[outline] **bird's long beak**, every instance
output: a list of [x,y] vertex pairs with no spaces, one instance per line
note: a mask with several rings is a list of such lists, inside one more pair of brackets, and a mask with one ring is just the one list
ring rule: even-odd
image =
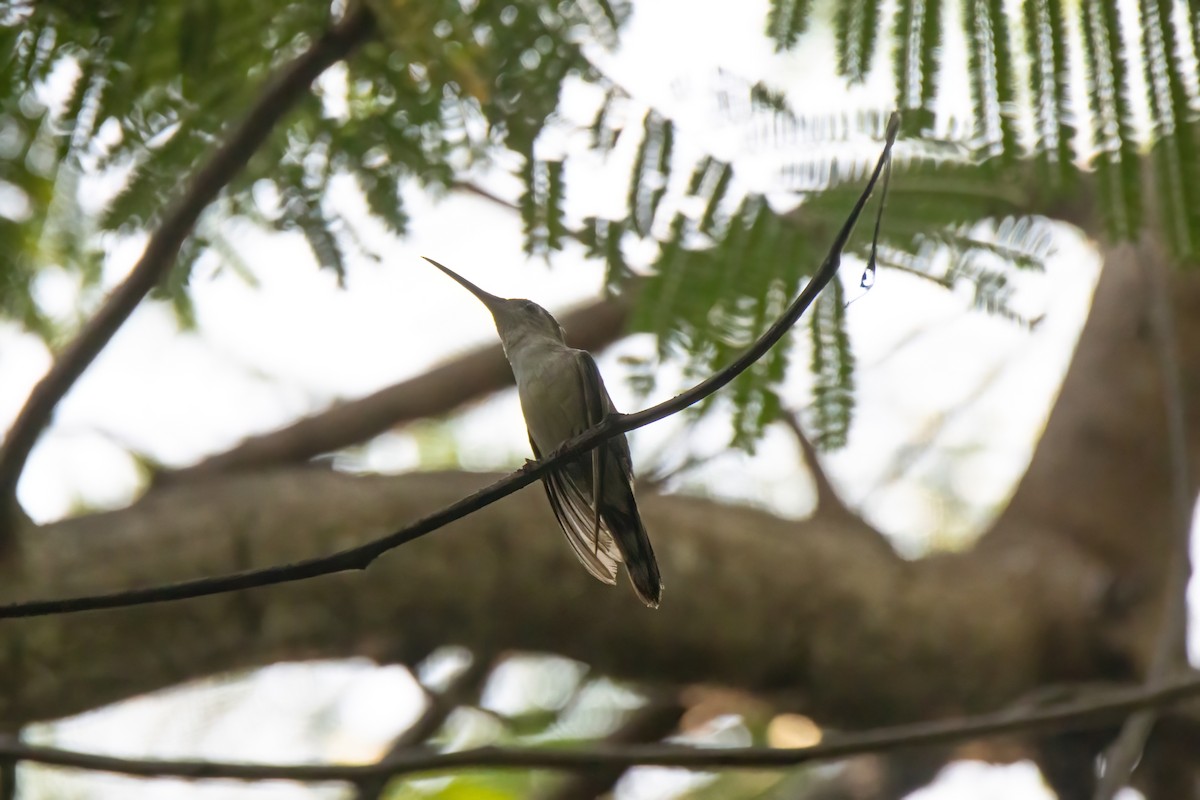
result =
[[476,297],[491,311],[495,312],[504,299],[486,292],[448,268],[434,260],[427,257],[422,258],[446,274],[469,291]]

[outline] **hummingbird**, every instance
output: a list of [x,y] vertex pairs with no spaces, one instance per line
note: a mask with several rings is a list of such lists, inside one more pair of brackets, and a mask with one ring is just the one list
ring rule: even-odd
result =
[[[588,352],[566,346],[563,329],[548,311],[528,299],[506,299],[486,292],[435,260],[424,259],[472,293],[492,314],[506,357],[513,371],[533,453],[539,459],[616,411],[593,358]],[[662,584],[654,553],[634,499],[631,455],[625,435],[620,434],[542,477],[542,482],[555,515],[579,561],[592,576],[609,585],[615,585],[619,562],[624,562],[634,590],[645,605],[657,608],[661,599]]]

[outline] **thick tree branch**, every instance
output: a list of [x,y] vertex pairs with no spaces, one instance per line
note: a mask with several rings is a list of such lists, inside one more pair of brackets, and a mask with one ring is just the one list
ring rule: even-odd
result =
[[703,400],[735,379],[777,344],[839,271],[841,253],[890,156],[899,125],[899,114],[892,114],[884,147],[868,182],[834,240],[821,266],[779,319],[728,366],[675,397],[633,414],[612,414],[597,425],[565,443],[549,456],[530,463],[495,483],[389,535],[361,545],[304,561],[172,584],[92,596],[13,603],[0,607],[0,618],[28,617],[130,606],[185,599],[303,580],[340,572],[365,569],[381,555],[466,516],[534,482],[555,467],[590,450],[611,437],[659,421]]
[[[1147,308],[1161,379],[1168,452],[1170,456],[1170,504],[1174,512],[1171,528],[1175,546],[1166,566],[1166,579],[1162,594],[1163,610],[1146,680],[1150,686],[1160,682],[1173,672],[1187,667],[1186,643],[1187,629],[1187,585],[1191,574],[1190,557],[1191,520],[1194,496],[1190,475],[1185,404],[1181,379],[1181,368],[1176,340],[1177,332],[1167,286],[1166,266],[1162,258],[1140,264],[1147,286]],[[1145,709],[1130,716],[1122,726],[1120,734],[1105,752],[1103,771],[1093,796],[1094,800],[1111,800],[1126,783],[1140,759],[1156,719],[1155,710]]]
[[38,382],[7,434],[0,456],[0,549],[12,547],[17,484],[31,450],[61,400],[151,289],[162,280],[201,213],[247,162],[280,121],[306,93],[311,83],[327,68],[347,56],[372,31],[373,19],[365,4],[354,3],[344,19],[336,24],[307,50],[270,79],[254,107],[188,183],[182,194],[166,209],[161,222],[148,241],[144,253],[123,283],[116,288],[70,344],[62,350],[45,376]]
[[[580,660],[614,678],[668,685],[703,681],[759,693],[835,727],[855,728],[997,709],[1042,685],[1095,677],[1095,623],[1108,577],[1094,563],[1050,537],[1027,541],[1007,552],[955,553],[909,563],[885,548],[865,547],[847,523],[784,520],[761,511],[689,497],[642,496],[639,503],[673,600],[651,613],[630,594],[588,579],[566,546],[541,492],[525,492],[374,563],[368,571],[235,594],[107,612],[5,621],[0,630],[0,684],[20,689],[0,694],[0,729],[15,730],[35,720],[61,717],[190,679],[282,661],[365,656],[384,662],[414,663],[446,643],[460,644],[481,660],[512,650],[552,652]],[[56,592],[79,595],[153,580],[174,581],[218,570],[238,553],[253,565],[293,561],[360,541],[489,481],[491,476],[457,472],[362,477],[298,468],[236,475],[166,488],[123,510],[56,522],[30,535],[26,560],[0,584],[0,599]]]
[[295,764],[283,765],[228,763],[206,761],[126,759],[24,744],[9,737],[0,738],[0,758],[144,777],[217,778],[252,781],[271,780],[361,782],[369,778],[469,768],[533,768],[563,770],[623,769],[638,765],[707,769],[721,768],[734,769],[786,768],[818,761],[948,743],[1004,734],[1075,730],[1112,725],[1121,717],[1139,709],[1165,706],[1200,694],[1200,678],[1191,676],[1159,685],[1112,691],[1097,697],[1036,710],[1010,710],[958,720],[911,724],[834,737],[809,748],[695,748],[677,745],[599,745],[569,750],[540,748],[490,747],[448,753],[400,752],[373,764],[360,766]]
[[[163,484],[233,471],[257,469],[305,461],[321,454],[357,444],[394,427],[419,419],[445,414],[487,394],[509,387],[514,383],[513,374],[504,357],[499,343],[472,351],[416,377],[359,399],[343,403],[267,434],[251,437],[224,453],[216,454],[193,466],[160,475],[155,483]],[[629,308],[629,299],[625,296],[601,300],[569,312],[561,318],[571,346],[593,351],[602,349],[621,337]]]
[[[981,544],[1000,553],[1031,538],[1057,537],[1095,555],[1113,575],[1097,623],[1101,660],[1108,677],[1146,680],[1152,673],[1165,629],[1173,626],[1163,616],[1171,606],[1179,562],[1179,504],[1174,486],[1184,471],[1171,465],[1180,458],[1171,449],[1181,445],[1194,461],[1200,454],[1200,287],[1195,271],[1163,269],[1166,293],[1176,313],[1173,341],[1185,432],[1162,411],[1169,402],[1161,368],[1163,351],[1144,265],[1168,263],[1164,249],[1152,236],[1138,242],[1102,245],[1103,266],[1090,313],[1058,398],[1030,465],[1009,504]],[[1198,475],[1190,475],[1183,495],[1195,497]],[[1081,756],[1090,771],[1095,753]]]
[[[1095,555],[1114,574],[1105,609],[1105,644],[1114,677],[1144,678],[1149,672],[1163,608],[1167,573],[1177,553],[1178,514],[1172,496],[1172,471],[1163,386],[1147,296],[1148,289],[1140,264],[1161,261],[1164,251],[1151,240],[1102,247],[1103,265],[1089,315],[1057,399],[1031,461],[1012,498],[982,544],[1002,549],[1031,537],[1056,536]],[[1185,444],[1193,460],[1200,452],[1200,313],[1200,280],[1194,270],[1168,270],[1168,294],[1176,311],[1178,359],[1187,430]],[[1196,493],[1198,475],[1192,474],[1188,493]]]

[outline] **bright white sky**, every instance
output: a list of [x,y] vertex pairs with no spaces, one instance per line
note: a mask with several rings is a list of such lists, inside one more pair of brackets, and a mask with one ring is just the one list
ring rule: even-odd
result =
[[[410,237],[397,242],[370,220],[351,182],[335,184],[331,198],[383,260],[351,259],[345,292],[316,265],[303,239],[217,221],[259,279],[257,288],[206,263],[193,281],[199,332],[178,333],[169,309],[144,304],[65,400],[51,429],[35,450],[20,488],[21,501],[37,520],[57,519],[76,507],[124,504],[138,488],[126,445],[171,465],[183,465],[342,398],[356,397],[414,375],[454,354],[496,337],[489,316],[468,294],[417,258],[428,253],[498,295],[531,297],[555,312],[598,295],[602,271],[569,249],[548,266],[521,257],[520,225],[511,213],[475,197],[452,197],[436,203],[414,190],[406,195],[413,222]],[[1090,300],[1095,274],[1094,254],[1080,238],[1064,230],[1046,275],[1021,276],[1017,307],[1046,319],[1034,333],[969,310],[969,298],[884,270],[872,291],[849,307],[849,323],[859,369],[859,403],[850,446],[823,462],[842,494],[908,553],[961,544],[1001,505],[1026,464]],[[407,670],[354,663],[317,668],[280,665],[238,682],[208,683],[167,700],[139,699],[56,727],[58,744],[108,752],[264,759],[369,759],[416,711],[420,691]],[[793,56],[776,57],[760,32],[765,3],[721,0],[641,0],[618,55],[600,60],[605,70],[642,100],[668,111],[680,126],[680,145],[740,159],[746,183],[766,191],[780,153],[746,153],[746,131],[715,123],[702,100],[717,65],[752,81],[768,77],[806,111],[887,107],[891,77],[881,69],[867,86],[846,92],[830,70],[832,46],[818,42]],[[688,437],[693,454],[720,454],[685,480],[687,488],[766,505],[781,514],[804,515],[813,502],[790,433],[773,431],[754,458],[724,451],[729,432],[718,418]],[[511,467],[527,455],[527,440],[516,398],[511,392],[461,414],[450,432],[466,467]],[[928,800],[962,797],[1046,797],[1036,770],[1025,764],[1000,769],[960,764],[918,798]],[[0,328],[0,421],[11,419],[50,360],[40,342]],[[385,472],[417,466],[419,446],[408,434],[383,437],[353,466]],[[631,411],[640,404],[624,384],[619,356],[651,353],[651,342],[634,336],[599,360],[618,406]],[[635,461],[647,472],[660,454],[681,455],[674,422],[633,433]],[[100,796],[164,796],[164,786],[91,776],[68,781],[72,788],[86,784]],[[623,196],[619,168],[598,166],[587,178],[591,201],[601,208]],[[69,314],[80,298],[69,277],[50,274],[38,288],[48,307]],[[104,281],[116,284],[140,254],[142,240],[113,242]],[[798,367],[784,393],[798,409],[806,400],[808,374]],[[230,796],[230,789],[171,784],[173,796]],[[318,734],[306,721],[316,708],[336,708],[336,722]],[[297,796],[295,786],[278,785],[244,790],[246,797]],[[965,92],[953,70],[946,76],[948,101]],[[622,797],[649,797],[642,781],[622,787]],[[848,295],[857,295],[858,268],[847,264]],[[582,90],[568,100],[586,114],[589,94]],[[55,775],[45,789],[65,792],[68,780]],[[257,731],[251,744],[235,734],[248,728]],[[336,72],[322,84],[336,95]],[[300,695],[313,698],[312,705],[296,708]],[[658,797],[671,783],[652,782]]]

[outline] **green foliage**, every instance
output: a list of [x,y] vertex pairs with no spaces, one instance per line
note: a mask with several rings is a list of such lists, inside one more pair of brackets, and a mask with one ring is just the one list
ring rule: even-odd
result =
[[1142,205],[1139,181],[1139,163],[1130,94],[1127,90],[1127,61],[1131,57],[1122,45],[1116,6],[1103,0],[1085,0],[1081,6],[1083,28],[1086,34],[1083,38],[1087,71],[1092,76],[1088,94],[1091,125],[1097,139],[1096,173],[1110,237],[1126,239],[1134,237],[1142,223]]
[[846,0],[837,5],[835,21],[839,72],[845,76],[852,82],[860,82],[864,81],[870,68],[875,46],[878,11],[877,4],[871,0]]
[[181,246],[174,269],[167,275],[165,280],[151,292],[151,296],[169,303],[177,321],[182,329],[191,330],[196,326],[195,313],[189,291],[189,285],[195,267],[200,258],[209,250],[210,243],[203,235],[197,234],[187,239]]
[[674,139],[674,125],[652,111],[646,114],[643,123],[643,135],[638,147],[631,176],[628,195],[629,218],[634,231],[643,236],[649,235],[659,205],[665,193],[671,166],[671,155]]
[[1051,180],[1068,179],[1071,175],[1071,141],[1075,134],[1071,121],[1071,110],[1069,106],[1069,72],[1067,68],[1065,52],[1070,33],[1065,24],[1061,0],[1024,0],[1024,23],[1027,52],[1031,54],[1030,87],[1033,104],[1037,159],[1047,168],[1046,175]]
[[622,247],[626,231],[624,222],[592,217],[587,217],[580,230],[573,235],[585,246],[587,256],[602,261],[605,265],[605,284],[607,292],[614,293],[621,291],[633,276],[633,272],[626,261]]
[[532,773],[508,770],[496,770],[486,771],[459,771],[444,780],[408,781],[395,781],[383,794],[384,800],[518,800],[531,796],[536,784]]
[[540,161],[528,158],[520,174],[524,188],[518,205],[523,227],[525,253],[531,256],[537,255],[548,259],[552,251],[561,250],[567,230],[565,224],[563,166],[562,161]]
[[1154,138],[1152,157],[1154,164],[1154,181],[1158,189],[1160,213],[1171,249],[1187,259],[1197,255],[1200,217],[1200,187],[1195,183],[1200,177],[1194,121],[1195,115],[1189,106],[1190,98],[1184,84],[1184,74],[1193,67],[1193,60],[1182,51],[1182,41],[1190,37],[1190,30],[1178,31],[1172,16],[1174,3],[1163,0],[1139,0],[1139,16],[1144,54],[1142,61],[1149,99]]
[[787,50],[794,47],[807,27],[811,10],[811,0],[771,0],[767,21],[767,31],[774,43],[777,51]]
[[22,90],[33,82],[44,79],[48,67],[38,31],[8,27],[0,28],[0,42],[8,56],[0,67],[0,318],[13,320],[47,340],[55,337],[54,325],[34,302],[34,287],[39,271],[49,266],[75,266],[74,271],[93,278],[97,272],[96,260],[85,255],[73,264],[72,259],[79,249],[78,227],[72,223],[80,216],[73,213],[73,196],[56,203],[59,180],[74,185],[74,171],[59,164],[53,118],[46,107],[31,93]]
[[610,151],[616,142],[621,130],[613,124],[611,120],[613,108],[616,103],[628,99],[620,88],[615,86],[609,86],[605,93],[604,99],[595,116],[593,123],[589,127],[591,149],[603,152]]
[[935,70],[939,63],[938,52],[941,42],[941,0],[900,0],[896,18],[894,36],[898,49],[895,65],[895,79],[897,90],[896,108],[910,111],[905,116],[904,131],[913,135],[919,135],[932,127],[933,119],[932,105],[936,89]]
[[968,70],[972,105],[975,117],[974,139],[985,155],[1004,164],[1013,162],[1020,153],[1013,115],[1008,111],[1016,103],[1006,12],[1000,0],[964,0],[963,9],[964,31],[968,46]]
[[[0,244],[10,256],[0,263],[0,312],[49,337],[52,328],[32,300],[34,277],[49,262],[46,246],[55,244],[54,254],[72,257],[60,266],[89,276],[96,275],[97,248],[78,245],[105,230],[130,233],[152,227],[190,174],[258,96],[268,75],[306,48],[330,26],[328,4],[272,0],[248,5],[234,0],[203,3],[39,3],[10,7],[0,18],[0,38],[7,56],[0,74],[0,179],[26,210],[0,214]],[[371,209],[393,232],[404,233],[408,221],[400,195],[404,180],[449,187],[459,166],[476,164],[506,147],[527,154],[556,107],[563,80],[591,70],[580,49],[579,26],[610,42],[629,10],[615,2],[477,2],[467,11],[455,0],[432,0],[391,25],[392,8],[382,2],[376,10],[385,33],[335,70],[331,89],[322,83],[271,137],[215,205],[219,213],[244,215],[279,229],[302,232],[320,265],[343,277],[351,227],[322,202],[329,180],[337,174],[354,174]],[[75,204],[60,176],[83,167],[127,169],[129,178],[99,218],[45,240],[55,211]],[[538,169],[538,248],[559,249],[564,236],[562,164]],[[187,276],[208,243],[199,239],[183,255],[160,291],[185,312]],[[78,73],[58,110],[40,107],[38,89],[56,72]],[[338,76],[345,80],[345,108],[338,108]],[[279,199],[261,206],[256,197]]]
[[[788,88],[748,82],[721,91],[719,103],[769,143],[804,145],[805,155],[779,164],[777,183],[793,195],[790,203],[739,182],[740,164],[698,151],[691,131],[660,108],[642,106],[587,59],[586,43],[615,46],[629,7],[609,0],[428,0],[404,4],[371,0],[381,33],[322,79],[222,194],[158,290],[187,324],[189,276],[204,256],[228,264],[237,257],[219,235],[218,217],[238,216],[304,236],[321,266],[344,276],[347,254],[360,247],[352,225],[324,200],[331,178],[353,175],[372,214],[397,235],[408,229],[402,192],[411,183],[445,190],[494,163],[517,163],[525,251],[545,258],[574,239],[605,266],[608,289],[622,292],[635,272],[646,272],[634,321],[658,338],[660,356],[684,356],[689,374],[710,374],[759,333],[814,269],[857,193],[888,111],[816,117],[792,106]],[[1190,55],[1200,35],[1195,2],[1184,20],[1167,0],[1138,0],[1136,37],[1126,37],[1115,4],[1102,1],[1023,0],[1015,16],[1002,0],[964,0],[956,10],[940,0],[851,0],[831,6],[829,21],[810,0],[771,0],[763,24],[774,47],[787,51],[824,23],[833,32],[839,73],[859,83],[885,50],[905,124],[881,240],[881,266],[911,272],[943,286],[968,285],[978,307],[1024,322],[1009,306],[1012,270],[1037,266],[1045,256],[1044,233],[1028,216],[1094,195],[1109,237],[1136,238],[1156,228],[1182,261],[1194,259],[1200,234],[1200,176]],[[40,272],[53,265],[92,283],[99,276],[98,232],[141,232],[153,226],[192,173],[261,92],[265,79],[329,28],[329,4],[290,1],[171,3],[49,2],[0,9],[0,249],[0,314],[55,342],[63,335],[34,302]],[[853,407],[853,372],[842,313],[825,298],[808,328],[816,390],[810,415],[825,446],[844,441]],[[591,158],[634,153],[623,211],[569,222],[568,192],[587,193],[564,178],[577,151],[547,159],[537,143],[551,124],[591,144]],[[733,408],[735,443],[748,448],[786,402],[777,394],[789,363],[781,347],[723,394]],[[949,142],[930,138],[955,123],[938,117],[940,70],[967,70],[972,122]],[[79,175],[109,168],[129,176],[102,214],[92,219],[80,211]],[[575,132],[557,113],[566,80],[590,81],[604,91],[593,116]],[[965,65],[944,60],[956,36],[965,44]],[[39,91],[50,80],[60,87],[58,102],[46,107]],[[1074,107],[1071,88],[1081,78],[1087,106]],[[1145,111],[1152,127],[1148,146],[1135,123]],[[652,364],[639,377],[644,389],[654,380]],[[863,252],[862,230],[849,249]]]
[[846,327],[844,294],[840,282],[834,281],[819,298],[809,320],[811,336],[811,351],[810,370],[814,377],[813,400],[811,411],[814,445],[820,449],[831,450],[844,446],[848,437],[853,405],[853,370],[854,360]]

